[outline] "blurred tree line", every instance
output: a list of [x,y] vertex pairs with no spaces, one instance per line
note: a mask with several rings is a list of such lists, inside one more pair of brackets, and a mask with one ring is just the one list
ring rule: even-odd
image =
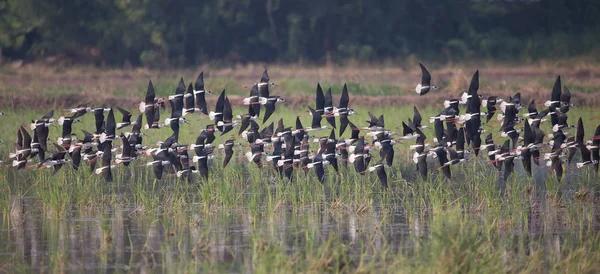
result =
[[206,62],[305,62],[312,63],[341,62],[348,59],[371,62],[399,60],[415,54],[419,58],[445,61],[480,58],[526,60],[594,54],[600,41],[600,0],[313,0],[0,0],[0,51],[3,58],[34,60],[41,57],[60,56],[81,62],[120,66],[126,64],[161,67],[166,66],[191,66]]

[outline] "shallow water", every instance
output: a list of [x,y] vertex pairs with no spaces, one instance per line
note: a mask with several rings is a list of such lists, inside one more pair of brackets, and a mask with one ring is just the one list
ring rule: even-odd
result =
[[[115,178],[129,178],[109,184],[98,178],[76,182],[82,174],[66,173],[59,177],[9,170],[2,174],[9,183],[0,185],[8,193],[0,193],[1,210],[0,227],[0,272],[145,272],[286,272],[275,265],[264,270],[259,265],[270,262],[320,258],[324,250],[337,250],[347,255],[347,269],[354,269],[371,260],[380,262],[369,271],[376,271],[391,259],[380,259],[382,251],[388,256],[408,258],[413,265],[437,260],[423,258],[423,246],[433,243],[443,246],[461,242],[480,241],[488,250],[500,251],[509,271],[522,269],[535,254],[543,254],[544,271],[576,249],[600,245],[600,196],[597,182],[577,176],[598,176],[593,173],[568,172],[562,183],[553,182],[548,169],[537,170],[533,178],[522,180],[526,176],[519,161],[515,161],[515,172],[506,184],[500,176],[496,179],[497,170],[481,161],[472,161],[473,165],[484,164],[482,174],[471,174],[473,166],[453,166],[454,182],[439,180],[420,181],[411,164],[389,170],[390,189],[379,189],[375,177],[361,176],[357,182],[341,182],[332,175],[324,188],[314,193],[303,193],[307,188],[279,189],[282,185],[252,180],[255,173],[242,166],[244,182],[232,183],[231,189],[218,189],[217,185],[226,183],[223,178],[207,185],[187,184],[170,177],[158,183],[155,191],[145,172],[131,173],[126,169]],[[62,198],[68,200],[65,212],[56,212],[51,197],[72,187],[74,192]],[[239,201],[225,206],[209,201],[215,196],[226,196],[222,191],[231,191]],[[362,184],[373,181],[373,186],[355,189],[374,193],[363,193],[365,199],[350,196],[355,184]],[[168,199],[180,199],[177,193],[200,192],[207,187],[211,195],[193,194],[180,203]],[[141,189],[155,202],[135,202]],[[99,189],[91,192],[90,202],[82,201],[88,195],[82,187]],[[350,193],[340,194],[349,190],[331,187],[335,184],[349,184]],[[310,261],[293,270],[306,271],[314,261]],[[289,194],[302,195],[306,203],[299,203]],[[488,188],[474,176],[491,179]],[[582,186],[588,192],[587,197],[577,198]],[[293,184],[307,183],[312,188],[315,180]],[[272,257],[278,253],[285,253],[283,258]],[[315,272],[333,271],[316,268]],[[471,228],[474,234],[463,233]],[[56,184],[66,188],[53,189]]]
[[[177,272],[177,268],[191,271],[209,270],[223,272],[238,272],[251,271],[256,267],[252,262],[262,244],[274,243],[290,254],[317,247],[334,237],[347,246],[348,255],[355,260],[366,259],[384,245],[394,252],[411,256],[415,243],[432,239],[430,210],[423,209],[414,211],[411,217],[399,204],[375,205],[361,212],[331,205],[310,206],[300,208],[285,204],[273,209],[261,208],[257,214],[250,213],[247,209],[203,208],[201,204],[189,205],[188,209],[176,214],[168,212],[142,212],[137,208],[120,204],[99,208],[78,210],[73,207],[61,218],[46,216],[35,196],[18,197],[11,195],[9,210],[4,210],[0,223],[0,240],[3,244],[0,253],[0,269],[9,271],[94,272]],[[600,229],[600,210],[597,203],[572,206],[582,211],[553,206],[548,199],[533,200],[526,209],[513,213],[519,223],[506,226],[507,230],[499,226],[499,236],[518,254],[528,254],[534,247],[559,253],[565,242],[572,244],[574,238],[597,236]],[[467,215],[484,230],[489,216],[481,212],[469,212],[464,208],[462,215]],[[365,253],[365,248],[374,250]]]

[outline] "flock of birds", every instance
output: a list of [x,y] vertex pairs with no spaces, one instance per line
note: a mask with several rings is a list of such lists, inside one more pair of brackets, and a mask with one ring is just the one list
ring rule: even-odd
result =
[[[166,98],[157,98],[151,80],[148,85],[145,98],[139,105],[139,116],[132,122],[133,112],[122,108],[91,107],[87,104],[71,109],[70,114],[53,120],[54,110],[32,122],[29,129],[21,125],[17,130],[16,151],[10,154],[13,168],[53,168],[53,175],[66,164],[77,170],[84,161],[96,173],[111,182],[113,169],[135,163],[140,166],[152,167],[155,177],[160,180],[165,173],[192,180],[193,174],[199,174],[202,180],[208,180],[216,149],[223,151],[222,167],[226,167],[240,146],[246,151],[243,158],[259,167],[268,164],[281,177],[291,180],[295,172],[306,172],[312,168],[320,182],[324,182],[327,166],[331,166],[338,174],[341,166],[353,165],[356,172],[360,174],[375,172],[382,186],[388,187],[386,168],[394,165],[394,144],[414,140],[412,159],[421,177],[425,180],[429,174],[428,158],[437,158],[441,172],[448,179],[452,179],[451,166],[470,160],[484,150],[488,161],[508,178],[514,169],[515,160],[520,159],[527,174],[532,176],[532,161],[538,168],[551,167],[559,181],[562,176],[564,163],[570,163],[579,150],[581,157],[575,168],[591,166],[598,172],[600,136],[600,125],[596,128],[593,138],[586,141],[582,119],[574,126],[567,124],[567,113],[571,107],[571,93],[566,86],[562,87],[560,76],[556,79],[550,99],[544,103],[544,109],[540,112],[533,100],[525,108],[518,93],[505,100],[492,96],[485,98],[479,94],[479,73],[475,71],[468,89],[460,98],[445,100],[443,111],[428,120],[433,128],[433,142],[428,144],[421,115],[415,106],[413,118],[402,123],[402,136],[395,137],[396,133],[386,129],[383,115],[378,117],[369,112],[369,120],[362,129],[348,119],[356,113],[349,107],[350,97],[345,84],[338,105],[334,107],[331,88],[326,92],[317,84],[315,108],[308,106],[311,123],[309,127],[304,127],[298,115],[294,127],[285,127],[283,119],[266,125],[277,104],[284,101],[280,96],[271,95],[270,90],[274,86],[265,70],[259,82],[252,86],[249,96],[236,104],[246,104],[248,113],[234,117],[231,102],[223,89],[213,110],[209,110],[204,96],[211,91],[204,88],[203,72],[186,88],[182,77],[174,94]],[[180,126],[187,124],[186,116],[199,114],[208,117],[212,122],[203,129],[193,144],[181,144],[179,138]],[[92,133],[82,129],[83,138],[79,139],[73,132],[73,126],[80,117],[90,112],[95,116],[95,129]],[[144,131],[158,130],[166,126],[173,132],[167,139],[153,146],[143,143]],[[431,84],[431,74],[421,63],[422,79],[414,91],[421,96],[439,88]],[[48,143],[50,126],[55,123],[61,125],[63,130],[51,149]],[[214,144],[216,131],[225,136],[238,126],[238,133],[220,144]],[[489,129],[495,122],[493,118],[498,109],[501,113],[495,116],[501,124],[499,134],[495,139]],[[320,137],[309,135],[328,128],[321,123],[324,118],[332,128],[330,133]],[[349,125],[351,132],[351,138],[336,138],[337,120],[339,124],[338,136],[342,136]],[[550,120],[552,132],[547,134],[540,129],[540,125]],[[170,116],[161,121],[160,112],[170,105]],[[379,151],[379,161],[371,161],[374,149]],[[121,123],[115,119],[115,109],[122,114]],[[494,141],[502,136],[507,140],[498,146]],[[257,124],[263,107],[262,128]],[[235,143],[240,136],[248,144]],[[36,157],[40,159],[37,164],[28,166]],[[313,143],[318,143],[318,149],[310,148]],[[463,115],[460,109],[463,104],[466,109]]]

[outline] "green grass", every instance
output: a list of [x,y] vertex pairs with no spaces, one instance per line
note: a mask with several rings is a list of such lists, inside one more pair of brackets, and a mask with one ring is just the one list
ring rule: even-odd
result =
[[[120,167],[113,173],[115,182],[107,183],[84,166],[76,173],[67,165],[56,175],[50,177],[50,170],[15,170],[11,168],[0,169],[1,242],[18,242],[20,232],[26,226],[18,221],[38,215],[49,255],[41,267],[55,272],[82,268],[85,264],[71,251],[79,239],[90,242],[85,246],[100,253],[89,261],[106,270],[118,266],[120,271],[131,272],[147,269],[169,272],[196,272],[200,271],[277,273],[312,272],[492,273],[497,272],[591,272],[599,268],[597,214],[598,175],[584,168],[575,178],[558,181],[552,175],[536,186],[531,178],[512,175],[502,190],[497,183],[497,171],[486,162],[485,155],[452,169],[454,180],[448,181],[438,172],[432,172],[426,181],[418,177],[406,143],[397,144],[394,168],[388,169],[390,188],[382,189],[374,174],[358,175],[352,167],[341,169],[339,177],[329,168],[327,183],[318,183],[313,172],[296,171],[294,182],[281,181],[267,166],[261,169],[237,158],[249,148],[239,146],[227,169],[221,167],[219,151],[207,182],[188,182],[169,175],[158,182],[150,169],[136,166]],[[12,149],[17,127],[43,115],[45,111],[13,110],[2,118],[0,137],[4,144],[0,153],[4,158]],[[412,105],[371,109],[375,115],[385,114],[387,128],[400,133],[401,122],[412,116]],[[26,272],[33,268],[18,252],[11,256],[0,254],[0,270]],[[182,126],[180,143],[192,143],[208,121],[192,119],[192,124]],[[585,109],[574,109],[568,114],[573,125],[579,116],[584,117],[588,139],[596,123],[587,120],[594,115]],[[283,104],[269,122],[283,118],[287,125],[292,125],[297,114],[304,110],[286,108]],[[149,131],[144,143],[153,144],[170,136],[170,129]],[[366,109],[359,107],[351,120],[360,127],[367,120]],[[91,128],[93,115],[83,117],[84,123],[73,125],[75,133]],[[12,201],[25,198],[27,214],[18,214]],[[425,120],[439,110],[425,107],[421,112]],[[61,129],[52,126],[50,139],[55,140]],[[72,225],[74,219],[93,220],[80,226]],[[15,245],[7,245],[2,254],[15,252]],[[133,251],[127,260],[120,255],[126,248]],[[244,229],[243,233],[228,231],[230,227]],[[238,246],[228,242],[231,237],[237,237]],[[302,123],[309,125],[310,117],[302,116]],[[234,115],[242,111],[242,106],[234,106]],[[219,143],[230,137],[232,133],[215,141]],[[378,160],[378,153],[373,153],[372,164]],[[310,134],[329,135],[329,130]],[[425,133],[431,139],[434,133],[428,129]]]
[[[355,81],[343,81],[337,82],[328,79],[319,83],[326,92],[329,87],[335,95],[340,95],[342,88],[346,84],[351,93],[357,95],[405,95],[404,90],[411,90],[409,87],[390,84],[374,82],[361,82],[359,78]],[[205,82],[205,88],[212,91],[214,93],[219,94],[222,90],[226,90],[228,95],[232,95],[247,96],[251,86],[254,82],[250,79],[245,83],[241,80],[231,79],[233,78],[214,76],[216,77],[206,77]],[[274,88],[276,93],[285,97],[300,95],[313,95],[316,89],[317,83],[301,79],[289,78],[284,78],[276,83],[279,87]],[[152,80],[156,93],[157,97],[167,97],[173,94],[179,80],[178,76],[170,77],[164,76]],[[145,94],[147,86],[147,82],[137,85],[135,91],[141,99]],[[186,85],[195,81],[195,77],[184,78]],[[113,93],[119,95],[123,95],[126,91],[120,89]],[[172,80],[177,78],[177,81]]]

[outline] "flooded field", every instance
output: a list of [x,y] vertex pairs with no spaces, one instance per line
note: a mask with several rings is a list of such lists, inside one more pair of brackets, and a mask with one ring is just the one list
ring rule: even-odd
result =
[[[348,175],[347,180],[334,181],[324,186],[316,185],[314,179],[302,178],[291,184],[278,181],[242,180],[249,174],[236,175],[226,171],[224,178],[202,185],[173,180],[128,182],[119,180],[108,185],[100,179],[77,180],[78,174],[66,174],[54,181],[44,175],[27,176],[28,183],[4,183],[2,201],[0,266],[4,272],[44,271],[49,272],[182,272],[286,272],[290,271],[327,272],[378,272],[449,271],[470,272],[505,271],[509,272],[590,271],[598,267],[600,236],[600,206],[595,174],[589,174],[591,180],[579,178],[580,183],[556,183],[549,178],[543,183],[537,184],[511,178],[503,191],[496,180],[484,179],[481,174],[472,179],[462,173],[452,184],[439,177],[428,181],[403,180],[401,174],[407,166],[402,165],[392,177],[395,183],[383,191],[373,179]],[[4,172],[5,179],[14,179],[17,174]]]
[[[534,273],[563,272],[592,273],[600,269],[600,186],[598,173],[591,167],[575,168],[582,156],[576,154],[570,163],[564,162],[565,175],[558,179],[542,158],[531,177],[527,175],[520,160],[516,160],[513,174],[504,179],[504,169],[497,170],[484,152],[452,167],[452,179],[444,178],[437,159],[427,159],[428,179],[422,179],[417,172],[410,147],[415,141],[398,141],[393,165],[387,169],[388,187],[382,187],[375,172],[356,172],[353,166],[341,164],[339,173],[327,167],[323,184],[318,181],[314,171],[301,167],[294,167],[292,181],[284,180],[271,165],[260,167],[246,160],[247,145],[237,146],[229,166],[223,168],[224,151],[216,150],[207,181],[194,174],[188,182],[168,170],[160,181],[146,164],[147,159],[114,169],[111,183],[95,173],[92,166],[84,164],[76,171],[67,164],[52,176],[52,169],[38,169],[35,162],[20,170],[8,167],[0,169],[0,272],[76,272],[183,273],[205,272],[264,273],[321,272],[412,273],[476,273],[519,272]],[[362,127],[368,119],[368,112],[385,115],[388,129],[402,132],[401,122],[413,116],[413,105],[374,107],[357,103],[352,121]],[[14,149],[17,129],[48,110],[8,110],[0,125],[0,138],[4,143],[0,152],[2,159]],[[210,122],[198,118],[181,127],[180,144],[193,144],[199,133]],[[309,126],[309,118],[303,109],[280,107],[271,120],[283,119],[288,126],[298,117]],[[592,108],[573,108],[569,115],[571,124],[581,116],[589,130],[597,126]],[[170,136],[170,129],[147,131],[144,142],[152,146]],[[94,124],[92,115],[86,115],[72,130],[78,133]],[[440,107],[421,108],[424,120],[438,114]],[[500,125],[493,121],[483,127],[497,138],[507,139],[493,128]],[[49,140],[57,140],[61,127],[51,125]],[[221,144],[231,136],[216,136],[215,144]],[[542,131],[551,133],[550,125],[542,125]],[[325,136],[329,134],[327,130],[310,134]],[[584,137],[591,138],[595,132],[588,130]],[[374,150],[372,165],[380,156]],[[428,128],[425,132],[432,140],[433,132]]]

